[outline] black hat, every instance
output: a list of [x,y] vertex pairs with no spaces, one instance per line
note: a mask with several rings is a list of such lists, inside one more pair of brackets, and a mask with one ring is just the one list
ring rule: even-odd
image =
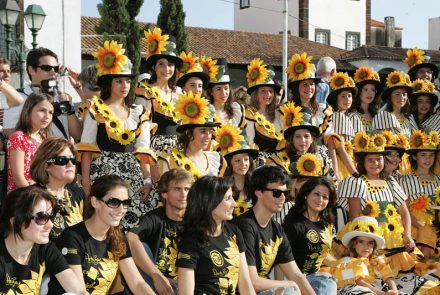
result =
[[156,63],[158,59],[165,58],[174,63],[176,67],[176,69],[180,69],[182,67],[183,63],[182,59],[176,54],[176,41],[175,37],[167,34],[162,35],[162,32],[160,28],[155,28],[153,31],[149,30],[145,34],[147,45],[147,57],[146,64],[147,70],[151,70]]
[[275,73],[272,67],[264,63],[264,61],[259,58],[254,58],[248,66],[248,71],[246,76],[248,85],[247,93],[250,94],[254,91],[261,87],[272,87],[275,92],[279,92],[281,88],[280,84],[275,83],[274,79]]
[[215,66],[216,66],[218,70],[216,75],[215,78],[210,80],[208,84],[208,88],[210,88],[217,84],[228,84],[233,82],[230,78],[227,59],[223,58],[218,58]]

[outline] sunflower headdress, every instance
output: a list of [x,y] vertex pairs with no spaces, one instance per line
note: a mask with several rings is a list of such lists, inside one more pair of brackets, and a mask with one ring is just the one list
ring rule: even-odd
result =
[[259,58],[254,58],[247,67],[248,71],[246,77],[248,85],[248,89],[247,91],[249,95],[259,87],[264,86],[268,86],[273,87],[276,92],[277,92],[281,89],[281,85],[275,83],[273,79],[275,75],[275,73],[271,67],[265,64],[263,60]]
[[355,83],[358,90],[361,90],[363,86],[367,84],[371,84],[375,85],[376,91],[376,96],[377,96],[381,93],[383,88],[380,79],[378,72],[369,67],[359,67],[355,73],[354,78]]
[[303,109],[299,106],[295,106],[294,102],[288,102],[280,107],[279,112],[282,117],[284,132],[284,138],[288,141],[292,133],[299,129],[306,129],[310,131],[313,136],[319,137],[320,133],[319,128],[315,126],[310,124],[311,119],[310,114],[302,111]]
[[146,55],[146,63],[147,69],[151,69],[158,59],[165,58],[171,60],[175,64],[177,69],[179,69],[182,67],[183,63],[181,58],[177,56],[176,51],[176,41],[174,37],[170,35],[166,34],[162,34],[162,30],[158,27],[157,27],[152,30],[144,31],[145,39],[146,44],[147,42]]
[[180,94],[175,106],[176,113],[180,121],[181,125],[177,127],[177,131],[181,132],[189,128],[200,127],[204,126],[211,127],[215,127],[220,125],[220,123],[214,123],[214,117],[215,111],[206,99],[199,94],[194,94],[190,90],[188,94]]
[[353,140],[354,153],[357,155],[376,153],[385,153],[385,147],[387,142],[387,138],[380,133],[376,133],[371,135],[364,131],[356,133],[356,134]]
[[209,78],[208,74],[204,72],[202,67],[199,61],[199,58],[193,56],[193,52],[186,53],[182,51],[179,57],[184,61],[182,67],[178,73],[178,79],[176,85],[183,88],[188,80],[193,77],[197,77],[201,79],[203,83],[203,87],[206,87],[208,82],[209,82]]
[[208,74],[210,78],[209,82],[208,87],[211,87],[217,84],[223,84],[232,83],[229,73],[228,63],[225,58],[220,58],[216,60],[212,60],[211,58],[203,58],[202,56],[201,63],[204,72]]
[[419,69],[424,68],[429,68],[433,73],[432,75],[434,79],[438,77],[439,71],[438,67],[434,64],[430,62],[430,58],[427,54],[426,56],[424,51],[419,49],[416,47],[413,49],[408,49],[406,53],[406,57],[404,60],[408,67],[408,73],[412,79],[410,80],[415,80],[417,77],[417,73]]
[[348,91],[352,93],[353,97],[357,94],[357,88],[355,87],[355,83],[353,79],[346,73],[339,72],[335,74],[334,74],[330,81],[330,87],[332,91],[329,94],[327,98],[327,102],[335,109],[337,110],[337,97],[340,93],[344,91]]
[[408,140],[405,135],[401,133],[395,134],[387,130],[383,130],[382,133],[386,139],[386,143],[385,150],[394,150],[398,152],[400,156],[402,156],[408,147]]
[[242,133],[241,129],[234,125],[229,124],[225,124],[215,130],[215,140],[218,144],[215,149],[225,156],[225,158],[229,158],[236,154],[247,153],[254,159],[258,156],[259,153],[258,150],[248,145],[246,140]]
[[436,105],[437,105],[438,99],[437,95],[434,93],[435,89],[435,85],[431,82],[422,80],[423,79],[416,79],[412,84],[413,91],[410,95],[410,99],[411,105],[415,106],[417,102],[417,98],[420,96],[426,96],[430,98],[431,99],[430,103],[433,110]]
[[396,89],[402,88],[405,89],[410,95],[412,92],[412,83],[410,78],[409,75],[399,71],[394,71],[389,74],[388,75],[386,79],[386,88],[383,93],[382,98],[386,100],[390,98],[392,92]]
[[351,240],[356,237],[367,237],[372,238],[376,241],[377,249],[381,249],[384,246],[385,242],[383,235],[382,229],[380,228],[376,219],[372,217],[366,216],[360,216],[352,220],[349,226],[349,231],[343,236],[341,240],[344,246],[348,246]]
[[315,72],[316,70],[314,64],[311,63],[313,56],[307,56],[307,52],[303,52],[301,55],[295,54],[289,59],[288,64],[286,71],[288,74],[289,83],[287,87],[292,88],[294,84],[304,80],[311,79],[315,80],[315,83],[319,83],[320,79],[315,77]]
[[203,72],[207,74],[209,76],[209,80],[212,81],[216,81],[217,73],[218,75],[219,67],[215,64],[217,64],[217,60],[213,59],[210,57],[202,56],[200,60],[200,63],[202,67]]
[[418,153],[416,152],[420,151],[437,151],[440,143],[440,136],[438,132],[434,130],[427,132],[421,130],[417,130],[412,133],[409,143],[409,148],[406,152],[410,154]]
[[312,178],[319,177],[323,176],[322,160],[314,154],[310,153],[306,153],[298,158],[296,162],[291,162],[290,166],[291,178]]

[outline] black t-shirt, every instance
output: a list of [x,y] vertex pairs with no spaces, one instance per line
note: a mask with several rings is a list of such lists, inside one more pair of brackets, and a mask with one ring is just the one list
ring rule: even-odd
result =
[[318,272],[323,261],[331,249],[332,240],[334,232],[334,228],[332,224],[329,224],[322,220],[314,223],[302,215],[294,215],[291,210],[290,213],[286,217],[283,226],[287,237],[290,243],[295,260],[300,270],[306,275]]
[[175,265],[177,254],[177,234],[180,229],[179,222],[173,221],[166,216],[164,207],[160,207],[150,212],[142,218],[138,225],[131,229],[130,232],[137,234],[142,242],[147,243],[152,251],[157,268],[167,277],[176,280],[177,278],[177,271]]
[[237,288],[240,263],[240,253],[245,252],[245,245],[240,230],[233,224],[225,222],[222,235],[215,237],[211,237],[207,243],[201,245],[191,237],[183,236],[179,243],[179,250],[176,265],[177,267],[193,269],[195,278],[195,289],[194,294],[204,294],[208,295],[215,294],[235,294]]
[[271,218],[267,226],[264,228],[259,225],[257,221],[253,210],[250,210],[233,220],[237,224],[241,231],[246,245],[246,256],[248,265],[255,266],[260,277],[269,278],[269,274],[273,266],[278,264],[287,263],[294,260],[294,259],[290,245],[281,225]]
[[[95,240],[88,232],[84,221],[64,230],[57,242],[58,247],[66,259],[69,265],[81,265],[86,288],[89,293],[95,292],[101,294],[105,294],[110,288],[118,270],[118,263],[113,259],[113,255],[110,250],[110,244],[108,240],[101,241]],[[49,285],[49,294],[61,294],[65,292],[56,279],[52,275]],[[127,246],[127,253],[121,259],[121,260],[131,256],[128,245]]]
[[12,258],[7,250],[4,240],[0,240],[0,294],[39,294],[43,273],[48,272],[55,275],[65,270],[69,267],[62,255],[53,242],[50,242],[42,245],[36,244],[32,248],[28,265],[21,265]]

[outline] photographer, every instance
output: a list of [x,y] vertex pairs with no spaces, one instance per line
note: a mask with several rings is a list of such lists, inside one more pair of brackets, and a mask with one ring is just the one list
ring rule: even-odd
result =
[[[55,110],[52,128],[52,132],[54,136],[63,137],[69,139],[71,135],[75,140],[79,140],[82,130],[79,120],[71,103],[71,95],[58,91],[57,78],[60,71],[60,66],[58,62],[58,56],[49,49],[41,47],[31,50],[28,54],[26,62],[27,64],[27,73],[32,83],[21,90],[21,95],[25,100],[32,92],[41,92],[49,94],[53,97]],[[4,134],[8,136],[13,133],[24,104],[22,104],[4,111]]]

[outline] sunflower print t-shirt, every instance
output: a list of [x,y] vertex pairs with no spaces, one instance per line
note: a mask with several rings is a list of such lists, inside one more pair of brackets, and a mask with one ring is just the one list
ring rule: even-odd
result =
[[194,294],[236,294],[237,289],[240,264],[240,253],[245,252],[245,245],[240,230],[233,224],[225,223],[222,234],[217,237],[211,237],[207,243],[203,245],[198,244],[192,237],[183,236],[178,246],[179,250],[176,263],[177,267],[193,269],[195,278],[195,287]]
[[18,263],[11,257],[6,248],[4,240],[0,241],[0,294],[39,294],[43,274],[47,271],[53,274],[57,274],[65,270],[69,267],[54,243],[50,242],[47,244],[41,245],[35,244],[32,248],[28,265],[22,265]]

